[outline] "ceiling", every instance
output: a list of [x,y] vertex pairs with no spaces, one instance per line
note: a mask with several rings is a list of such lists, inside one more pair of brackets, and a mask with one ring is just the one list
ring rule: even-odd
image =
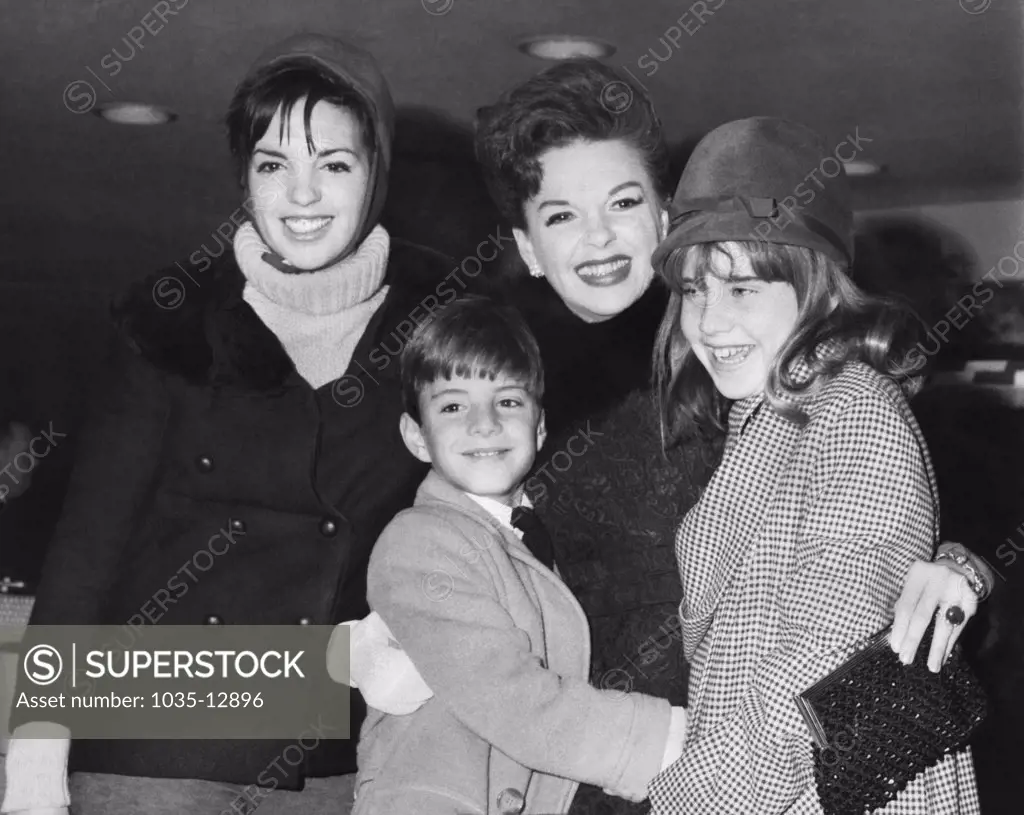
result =
[[[341,34],[371,49],[391,82],[397,104],[407,110],[399,134],[398,152],[408,169],[420,163],[467,173],[466,130],[476,108],[545,65],[516,51],[518,38],[547,33],[575,33],[602,38],[618,48],[608,62],[627,68],[648,87],[680,156],[704,132],[729,119],[765,113],[803,120],[835,143],[858,131],[864,139],[862,157],[887,165],[887,174],[857,183],[858,202],[865,207],[1022,196],[1021,7],[1017,0],[711,0],[688,5],[677,0],[281,0],[0,0],[1,135],[7,195],[0,197],[0,281],[10,286],[56,286],[95,291],[187,255],[208,238],[240,202],[228,166],[220,120],[235,84],[267,43],[303,29]],[[167,127],[118,127],[86,113],[90,90],[97,100],[147,101],[169,106],[180,118]],[[459,205],[435,195],[435,212]]]

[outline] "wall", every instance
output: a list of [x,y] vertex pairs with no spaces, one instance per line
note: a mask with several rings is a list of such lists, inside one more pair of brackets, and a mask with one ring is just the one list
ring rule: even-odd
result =
[[[887,218],[915,218],[934,223],[960,236],[975,254],[976,260],[975,271],[978,277],[997,265],[1001,258],[1012,256],[1015,244],[1024,238],[1024,200],[1017,199],[951,204],[880,210],[865,210],[858,213],[858,221],[862,223],[870,219]],[[1024,257],[1024,246],[1017,250]],[[1020,268],[1024,270],[1024,261]],[[1024,271],[1019,276],[1024,278]]]
[[[858,226],[864,243],[862,262],[877,282],[890,278],[918,303],[926,304],[921,313],[930,326],[944,318],[957,324],[955,333],[964,343],[1018,347],[1024,355],[1024,198],[865,211],[858,212]],[[985,303],[967,314],[967,327],[963,327],[964,314],[949,315],[949,308],[963,295],[973,289],[980,303]]]

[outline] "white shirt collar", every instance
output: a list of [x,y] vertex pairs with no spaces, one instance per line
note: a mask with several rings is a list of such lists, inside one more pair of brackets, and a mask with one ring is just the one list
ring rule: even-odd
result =
[[[511,517],[514,506],[489,497],[481,496],[469,493],[464,493],[474,501],[506,527],[511,530],[521,539],[523,534],[512,526]],[[532,509],[532,504],[524,492],[516,505]]]

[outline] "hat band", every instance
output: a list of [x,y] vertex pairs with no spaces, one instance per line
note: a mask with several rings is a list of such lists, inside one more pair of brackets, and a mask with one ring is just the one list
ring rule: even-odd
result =
[[837,249],[846,260],[851,260],[846,244],[835,231],[819,219],[786,209],[789,222],[781,227],[769,220],[778,218],[779,210],[777,199],[769,197],[733,196],[723,196],[688,199],[672,203],[673,214],[670,221],[670,232],[688,219],[702,212],[717,213],[745,212],[754,220],[769,221],[770,229],[763,236],[755,229],[750,239],[766,242],[774,242],[783,243],[783,241],[768,241],[767,234],[776,229],[783,231],[790,225],[794,225],[816,235]]

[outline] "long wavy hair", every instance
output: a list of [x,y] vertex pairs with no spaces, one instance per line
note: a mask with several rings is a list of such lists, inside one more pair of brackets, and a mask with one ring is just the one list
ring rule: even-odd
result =
[[[721,395],[682,333],[681,320],[684,282],[690,286],[715,273],[714,258],[723,257],[734,266],[739,252],[748,255],[754,274],[764,281],[789,283],[795,290],[798,306],[797,326],[769,367],[765,391],[766,401],[781,415],[800,424],[807,422],[807,414],[799,407],[799,397],[812,391],[850,361],[861,361],[912,390],[915,386],[907,360],[914,336],[915,321],[907,308],[894,300],[868,295],[856,286],[840,265],[823,254],[809,248],[756,241],[687,245],[668,255],[659,272],[672,292],[655,341],[653,372],[663,444],[668,447],[692,435],[716,436],[725,432],[730,401]],[[803,358],[811,369],[811,377],[797,382],[792,373],[792,364]],[[824,343],[829,343],[829,353],[821,356],[814,353]]]

